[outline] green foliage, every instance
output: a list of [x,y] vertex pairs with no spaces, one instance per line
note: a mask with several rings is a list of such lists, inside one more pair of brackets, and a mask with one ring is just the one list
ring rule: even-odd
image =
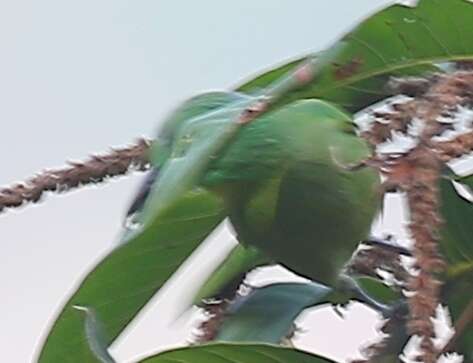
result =
[[[198,113],[193,117],[186,119],[180,126],[170,125],[177,128],[172,130],[174,135],[171,153],[165,164],[161,168],[159,177],[153,186],[152,191],[148,197],[146,203],[150,211],[143,214],[143,220],[145,224],[159,217],[161,212],[172,206],[182,195],[199,185],[210,164],[235,137],[242,124],[235,121],[244,109],[254,102],[253,98],[235,94],[236,100],[232,101],[212,112]],[[164,123],[164,131],[168,124]]]
[[332,361],[307,353],[296,350],[268,345],[252,344],[246,344],[242,345],[236,344],[211,344],[207,345],[178,349],[162,353],[150,358],[144,360],[140,363],[169,363],[173,362],[186,363],[257,363],[331,363]]
[[[195,178],[199,177],[212,155],[229,140],[240,126],[234,122],[232,116],[240,111],[250,99],[246,97],[233,98],[233,93],[226,97],[212,93],[191,100],[190,107],[178,109],[166,122],[159,141],[160,149],[168,147],[170,139],[178,138],[177,145],[162,167],[163,160],[158,157],[153,158],[166,176],[153,186],[138,220],[142,226],[137,230],[125,234],[123,244],[110,253],[88,275],[76,292],[69,300],[49,333],[40,357],[40,362],[55,362],[68,355],[70,362],[93,362],[94,358],[90,354],[84,334],[78,312],[72,309],[72,305],[82,305],[92,307],[101,318],[110,344],[146,303],[177,270],[223,218],[222,207],[218,198],[200,189],[195,189]],[[182,118],[182,113],[189,117],[197,112],[207,111],[225,103],[229,106],[209,114],[209,118],[193,124],[186,131],[193,135],[175,135],[170,131],[188,118]],[[192,137],[200,137],[202,142],[189,144]],[[181,158],[186,153],[190,154],[190,158]],[[202,102],[202,98],[209,100],[209,104]]]
[[[473,231],[471,221],[473,217],[473,206],[471,202],[460,196],[449,177],[440,181],[441,203],[441,213],[444,219],[440,244],[441,252],[447,262],[447,272],[443,278],[444,284],[441,291],[441,303],[449,309],[453,324],[456,324],[473,301],[473,256],[472,241]],[[473,331],[471,320],[469,324],[456,341],[451,350],[464,355],[467,361],[473,360]],[[408,338],[407,330],[403,321],[396,321],[392,328],[393,337],[389,339],[390,350],[400,354]],[[469,187],[473,185],[473,176],[465,178],[457,178],[457,181]]]
[[387,285],[381,281],[368,277],[360,277],[355,279],[362,289],[371,297],[382,303],[388,305],[394,303],[399,300],[402,296],[400,292]]
[[465,34],[473,34],[473,4],[465,0],[421,0],[415,8],[398,5],[393,5],[369,17],[325,51],[317,54],[308,64],[314,76],[312,81],[301,86],[290,72],[287,79],[280,81],[281,74],[293,65],[296,70],[300,60],[292,62],[265,73],[238,88],[247,92],[258,88],[267,87],[266,93],[271,96],[275,93],[280,100],[275,107],[292,102],[297,99],[317,98],[335,103],[354,113],[388,96],[386,84],[390,77],[396,77],[421,74],[436,69],[434,63],[473,59],[473,43],[466,40]]
[[256,77],[245,82],[244,82],[235,89],[239,92],[254,94],[264,91],[265,88],[272,83],[278,80],[309,60],[314,56],[306,56],[289,62],[279,66],[264,73],[260,74]]
[[295,320],[304,309],[318,305],[327,303],[331,288],[315,283],[277,283],[254,290],[247,296],[241,297],[232,302],[227,311],[227,316],[221,326],[215,341],[242,342],[280,343],[282,339],[290,335]]
[[[228,167],[224,162],[245,159],[249,163],[259,156],[233,144],[243,125],[234,122],[244,109],[255,102],[255,97],[234,93],[213,93],[196,97],[180,108],[168,119],[152,152],[153,164],[162,168],[160,178],[155,184],[138,219],[142,224],[138,230],[127,234],[125,243],[115,249],[94,268],[66,304],[50,331],[39,359],[40,363],[63,362],[98,362],[108,358],[106,348],[224,217],[222,202],[208,192],[196,188],[209,168],[224,150],[229,152],[219,167]],[[368,18],[324,52],[312,57],[301,58],[265,73],[239,87],[242,92],[267,95],[277,100],[273,107],[292,120],[300,116],[300,109],[292,108],[296,100],[318,98],[332,102],[352,112],[360,110],[387,96],[386,83],[390,77],[418,74],[433,70],[438,62],[473,59],[473,43],[464,35],[473,33],[473,5],[465,0],[421,0],[416,8],[393,5]],[[324,289],[309,285],[299,286],[294,294],[287,294],[288,285],[259,290],[234,312],[239,319],[229,317],[219,338],[233,340],[256,339],[276,341],[303,308],[323,298]],[[473,231],[469,222],[472,213],[471,206],[457,196],[450,184],[442,187],[443,213],[447,223],[443,231],[442,249],[449,261],[449,277],[444,298],[451,307],[454,318],[458,318],[472,296],[471,278],[473,249],[470,237]],[[144,362],[218,363],[247,362],[282,363],[297,362],[316,363],[329,361],[306,353],[270,346],[220,344],[174,350],[149,358]],[[258,252],[237,248],[217,269],[215,274],[202,288],[198,297],[211,296],[240,274],[261,263],[268,262]],[[102,320],[104,338],[94,338],[90,328],[90,314],[85,321],[85,327],[80,312],[73,309],[74,305],[91,307]],[[315,76],[312,81],[303,85],[292,71],[306,62]],[[254,313],[276,296],[281,305],[272,306],[265,321],[253,319]],[[394,298],[385,289],[368,281],[364,286],[383,301]],[[471,332],[461,339],[458,347],[468,354],[473,345]],[[297,147],[315,141],[299,130]],[[273,116],[269,115],[256,121],[257,128]],[[256,132],[252,141],[256,146],[263,141]],[[101,339],[99,349],[90,349],[90,345]],[[348,160],[360,155],[345,155]],[[254,327],[255,322],[261,325],[261,331]],[[242,133],[252,131],[250,124]],[[214,173],[214,181],[222,176]],[[355,187],[349,192],[359,192]],[[276,319],[277,314],[285,319]]]
[[[448,263],[447,272],[447,280],[442,290],[442,302],[449,307],[453,322],[458,322],[463,313],[473,302],[473,226],[473,203],[458,194],[454,186],[450,180],[444,179],[441,183],[441,189],[442,203],[441,210],[445,225],[442,231],[441,249]],[[473,360],[473,326],[471,321],[454,347],[457,352],[465,354],[469,361]],[[458,179],[456,180],[470,189],[473,185],[473,176]]]
[[441,244],[442,253],[446,257],[450,270],[473,264],[473,245],[472,241],[473,231],[473,225],[471,222],[473,219],[473,207],[470,201],[466,200],[458,194],[452,182],[444,178],[441,182],[441,213],[445,221],[445,226],[443,229]]
[[89,349],[80,313],[72,307],[78,305],[94,308],[101,320],[109,343],[122,331],[145,304],[164,284],[185,260],[216,226],[221,220],[221,207],[219,201],[201,189],[186,194],[171,208],[129,238],[127,242],[114,250],[91,271],[64,307],[48,335],[39,359],[40,363],[65,362],[96,362]]

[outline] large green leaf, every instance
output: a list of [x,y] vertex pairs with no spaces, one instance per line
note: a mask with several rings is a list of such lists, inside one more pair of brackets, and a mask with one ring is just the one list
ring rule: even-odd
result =
[[80,363],[97,361],[88,348],[80,312],[74,310],[73,305],[92,307],[100,317],[109,345],[145,304],[179,267],[184,261],[206,237],[222,219],[220,202],[205,191],[195,190],[186,194],[176,203],[158,218],[144,226],[140,232],[133,235],[128,242],[118,247],[102,260],[85,279],[75,293],[69,300],[53,325],[41,352],[39,362],[50,363],[61,362],[76,362]]
[[[309,83],[300,82],[300,73],[295,72],[300,66],[299,62],[290,63],[263,74],[254,81],[250,81],[239,88],[248,92],[267,86],[266,94],[272,98],[276,98],[275,107],[292,102],[297,99],[318,98],[333,102],[353,112],[358,111],[387,96],[385,85],[391,76],[402,76],[418,74],[433,69],[433,63],[473,59],[473,42],[469,41],[468,34],[473,34],[473,4],[466,0],[421,0],[416,7],[412,8],[397,4],[380,11],[368,18],[325,51],[318,54],[307,62],[307,69],[314,75]],[[294,68],[283,81],[278,81],[282,71]]]
[[295,320],[304,309],[329,302],[328,298],[332,290],[324,285],[313,283],[276,283],[252,291],[246,296],[238,298],[228,307],[225,319],[219,330],[215,340],[231,342],[257,342],[277,344],[291,333]]
[[254,93],[258,91],[262,91],[270,84],[278,80],[282,77],[287,75],[291,71],[292,71],[300,65],[306,62],[314,56],[306,56],[296,59],[265,72],[258,75],[256,77],[243,82],[243,83],[236,87],[236,91],[247,93]]
[[[473,297],[473,203],[466,197],[461,195],[449,179],[441,179],[441,211],[444,222],[442,230],[441,250],[447,262],[447,280],[442,290],[442,303],[448,306],[454,324],[458,324],[459,319],[472,303]],[[466,361],[473,361],[473,323],[470,316],[470,321],[464,332],[457,340],[453,349],[463,354],[467,357]],[[469,188],[473,187],[473,176],[461,178],[456,178],[458,182]]]
[[363,290],[372,298],[379,302],[384,304],[389,305],[395,302],[400,299],[402,295],[400,291],[396,288],[387,285],[382,281],[368,277],[357,277],[356,281]]
[[[72,362],[94,361],[86,347],[77,312],[70,309],[72,305],[87,306],[94,309],[101,318],[110,344],[145,304],[163,285],[224,217],[219,200],[210,193],[196,188],[207,165],[233,137],[241,126],[234,119],[254,98],[232,93],[212,93],[187,101],[191,106],[179,109],[167,120],[161,133],[160,144],[168,149],[170,140],[173,147],[166,161],[154,155],[153,160],[160,168],[159,177],[153,184],[144,204],[144,208],[137,218],[142,226],[136,231],[127,233],[124,244],[109,255],[87,276],[71,299],[67,303],[48,336],[39,361],[48,363],[67,359]],[[186,127],[182,134],[179,130],[184,122]],[[223,107],[215,107],[216,103]]]
[[[453,275],[457,269],[460,273],[463,268],[472,268],[473,264],[473,204],[458,194],[452,182],[447,179],[442,179],[440,184],[441,196],[441,213],[444,220],[444,226],[442,230],[441,251],[445,257],[449,265],[449,273]],[[461,182],[468,182],[469,178],[464,180],[458,180]]]
[[308,353],[296,350],[268,345],[254,344],[243,345],[241,344],[211,344],[178,349],[164,352],[152,357],[145,359],[140,363],[329,363],[333,361]]
[[[211,115],[209,122],[217,126],[204,132],[197,127],[196,131],[200,138],[208,139],[208,143],[194,143],[199,149],[187,148],[189,140],[182,142],[181,152],[192,153],[193,157],[186,158],[186,164],[177,156],[164,166],[168,179],[157,183],[155,192],[147,203],[149,212],[144,215],[145,226],[143,230],[131,237],[128,243],[118,248],[92,271],[65,307],[54,325],[41,354],[40,361],[45,362],[67,361],[88,362],[94,361],[85,346],[78,312],[70,310],[72,304],[86,305],[96,308],[102,318],[106,332],[111,339],[115,338],[145,303],[162,285],[221,219],[218,203],[203,192],[190,191],[213,156],[217,154],[238,131],[241,126],[232,122],[253,100],[248,99]],[[411,74],[429,69],[432,62],[437,61],[469,59],[473,50],[473,44],[460,34],[473,31],[473,6],[464,0],[423,0],[415,10],[396,5],[384,10],[367,20],[327,51],[315,62],[311,62],[317,75],[314,81],[304,87],[293,87],[293,79],[287,79],[269,89],[268,95],[276,95],[284,103],[303,98],[322,98],[336,102],[352,110],[360,109],[384,96],[382,89],[389,76]],[[272,75],[255,82],[252,87],[263,87],[267,80],[272,81]],[[164,191],[162,185],[174,187]]]

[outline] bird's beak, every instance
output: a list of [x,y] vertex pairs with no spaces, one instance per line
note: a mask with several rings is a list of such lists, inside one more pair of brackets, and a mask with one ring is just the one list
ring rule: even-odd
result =
[[186,193],[199,185],[210,163],[218,157],[225,146],[229,144],[237,134],[243,124],[238,122],[242,112],[255,100],[249,97],[222,108],[199,116],[189,121],[181,134],[175,142],[171,155],[160,171],[158,179],[153,187],[145,205],[144,224],[152,220],[171,206]]

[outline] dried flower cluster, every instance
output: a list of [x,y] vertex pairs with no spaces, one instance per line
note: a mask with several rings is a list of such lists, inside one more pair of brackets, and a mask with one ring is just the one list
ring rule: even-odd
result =
[[[381,270],[391,273],[394,281],[396,290],[404,289],[409,278],[409,273],[401,260],[402,256],[412,257],[411,252],[407,249],[387,242],[374,240],[368,240],[362,242],[359,247],[350,260],[346,268],[347,273],[353,276],[365,276],[380,280],[383,278],[376,273]],[[398,305],[393,307],[389,318],[385,320],[379,330],[385,336],[379,341],[363,348],[361,352],[364,358],[360,360],[352,360],[351,363],[374,363],[388,355],[396,356],[403,346],[408,337],[404,336],[406,332],[405,327],[407,316],[407,306],[402,300]]]
[[381,278],[377,273],[378,270],[382,270],[392,274],[392,277],[402,286],[408,280],[409,273],[403,265],[401,259],[402,256],[412,256],[411,252],[406,248],[392,244],[388,242],[373,240],[366,240],[361,243],[358,249],[351,258],[346,267],[346,273],[351,276],[365,276],[377,279]]
[[225,299],[211,302],[205,302],[201,303],[205,319],[199,324],[193,337],[192,342],[194,344],[201,344],[213,341],[217,337],[220,328],[226,316],[226,312],[228,307],[230,303],[230,300]]
[[134,144],[129,147],[118,149],[113,149],[108,154],[100,155],[94,155],[84,162],[69,162],[70,166],[60,169],[44,171],[31,178],[24,182],[18,183],[10,187],[0,188],[0,212],[6,208],[18,207],[28,202],[36,202],[40,200],[44,193],[49,191],[64,192],[80,187],[87,184],[95,184],[107,180],[107,179],[125,174],[131,170],[144,170],[148,168],[149,163],[148,159],[149,141],[141,138]]
[[412,237],[415,242],[413,252],[416,262],[417,272],[409,279],[408,288],[412,293],[408,300],[410,313],[408,327],[411,334],[416,334],[422,338],[420,360],[426,363],[435,363],[439,354],[433,345],[434,329],[431,318],[435,315],[441,283],[435,276],[443,270],[444,264],[437,250],[439,231],[442,221],[439,215],[439,196],[438,183],[444,163],[470,152],[473,148],[473,133],[467,133],[447,142],[435,142],[434,137],[442,134],[446,127],[441,118],[450,117],[462,106],[469,107],[473,106],[473,72],[461,70],[451,74],[435,75],[428,80],[428,87],[417,79],[408,86],[409,80],[401,84],[404,89],[408,88],[410,93],[415,93],[416,97],[405,103],[393,105],[392,111],[372,114],[376,120],[371,129],[362,135],[375,149],[380,144],[388,140],[394,132],[407,133],[414,120],[422,122],[422,129],[418,136],[417,145],[405,154],[384,158],[385,162],[380,169],[387,178],[385,185],[387,190],[398,189],[406,194],[410,215],[409,229]]
[[471,131],[459,136],[451,141],[440,142],[436,146],[439,156],[442,161],[449,161],[453,159],[459,158],[472,152],[473,142],[473,131]]
[[[438,183],[445,163],[473,152],[473,131],[463,134],[450,141],[435,141],[435,137],[440,135],[452,125],[444,122],[445,117],[452,117],[461,107],[473,107],[473,67],[469,62],[461,65],[456,72],[449,74],[436,74],[424,79],[417,78],[397,79],[390,83],[391,93],[397,94],[401,93],[413,97],[408,102],[392,103],[390,111],[374,112],[372,127],[361,135],[373,148],[375,155],[363,165],[376,166],[386,176],[385,190],[401,190],[407,197],[410,214],[409,230],[415,242],[413,253],[416,260],[417,273],[410,277],[407,285],[412,293],[408,300],[410,315],[408,323],[409,332],[422,337],[421,347],[423,352],[420,358],[424,363],[435,363],[439,353],[435,349],[432,340],[434,333],[431,317],[435,314],[441,282],[434,276],[444,268],[437,246],[442,219],[439,215],[439,196]],[[46,191],[64,192],[88,184],[101,182],[109,178],[124,174],[131,170],[145,170],[149,167],[148,154],[150,142],[141,138],[137,143],[127,148],[113,150],[106,155],[92,156],[86,162],[70,162],[67,168],[44,171],[22,183],[0,189],[0,210],[17,207],[29,202],[37,202]],[[408,134],[414,120],[423,124],[417,137],[418,144],[403,155],[376,155],[377,147],[390,139],[395,132]],[[361,254],[357,266],[349,266],[366,274],[372,273],[380,264],[398,274],[397,279],[405,280],[405,272],[395,268],[398,262],[390,263],[391,254],[384,250],[375,249],[365,255]],[[204,306],[209,318],[201,326],[201,334],[198,338],[199,342],[211,340],[217,333],[227,309],[228,299],[221,302]],[[372,353],[380,350],[387,341],[371,348]],[[396,322],[391,321],[386,323],[384,330],[389,333],[391,325]]]

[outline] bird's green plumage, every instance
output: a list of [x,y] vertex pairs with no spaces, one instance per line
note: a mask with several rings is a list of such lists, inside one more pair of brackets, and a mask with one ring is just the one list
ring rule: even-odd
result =
[[365,169],[354,172],[345,171],[333,160],[334,156],[344,163],[357,162],[368,155],[368,150],[364,143],[353,133],[351,119],[337,108],[322,101],[300,101],[282,109],[268,114],[242,129],[236,138],[210,166],[202,181],[203,185],[221,194],[226,202],[228,214],[241,242],[257,246],[278,262],[298,273],[324,283],[333,283],[342,265],[347,260],[359,241],[368,234],[378,203],[376,189],[378,178],[373,170]]
[[165,162],[169,155],[169,151],[173,146],[173,142],[177,139],[179,130],[190,120],[201,115],[204,115],[237,101],[246,98],[237,93],[216,91],[198,95],[189,99],[174,109],[167,117],[164,121],[160,129],[157,137],[152,146],[151,153],[151,159],[154,166],[160,166]]
[[[280,263],[300,274],[323,283],[333,283],[343,265],[355,248],[358,242],[367,235],[379,203],[376,193],[378,177],[375,171],[368,169],[351,172],[343,170],[333,158],[347,164],[359,161],[369,154],[366,145],[353,131],[353,125],[350,117],[335,106],[319,100],[297,101],[281,109],[270,112],[241,128],[230,141],[221,148],[218,155],[208,155],[208,164],[196,183],[220,195],[224,200],[227,212],[241,243],[257,246],[276,262]],[[167,143],[172,145],[171,158],[185,166],[183,160],[191,152],[188,146],[197,147],[199,143],[209,143],[207,131],[220,122],[223,108],[247,103],[248,96],[236,93],[211,93],[195,97],[179,108],[164,125],[161,133]]]

